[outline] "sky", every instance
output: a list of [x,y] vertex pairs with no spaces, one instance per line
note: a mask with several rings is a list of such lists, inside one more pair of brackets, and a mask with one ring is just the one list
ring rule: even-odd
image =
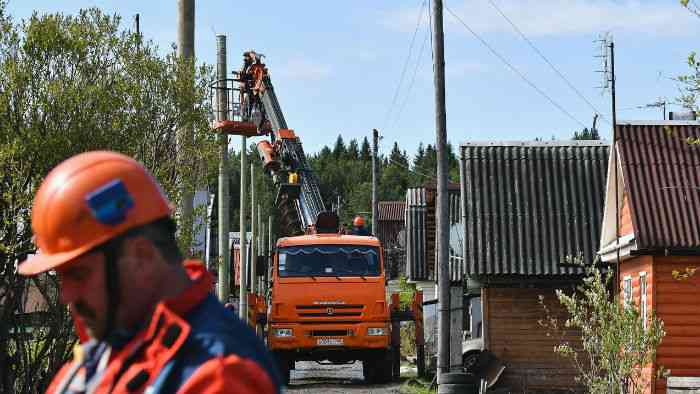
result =
[[[687,55],[698,48],[700,19],[672,0],[449,0],[444,13],[447,126],[448,140],[456,145],[468,140],[498,140],[567,139],[584,127],[591,127],[595,111],[603,114],[597,125],[604,139],[610,139],[611,93],[597,88],[602,85],[599,37],[608,32],[614,40],[618,120],[662,120],[661,108],[643,108],[661,98],[671,103],[680,95],[674,77],[688,72]],[[388,153],[395,141],[412,156],[420,143],[435,143],[435,106],[431,41],[427,0],[247,1],[200,0],[196,2],[195,55],[200,63],[216,64],[216,34],[227,35],[228,70],[239,69],[243,51],[253,49],[263,54],[288,125],[299,135],[308,154],[318,151],[325,145],[332,146],[339,134],[347,141],[371,136],[373,127],[380,130],[382,153]],[[140,14],[140,32],[167,53],[176,41],[177,1],[91,0],[9,0],[8,11],[17,20],[29,17],[33,12],[75,14],[80,8],[97,7],[108,13],[122,15],[124,29],[132,28],[134,14]],[[545,56],[546,61],[521,37],[508,20]],[[467,30],[468,26],[499,55],[495,54]],[[680,110],[678,106],[669,105],[668,110]]]

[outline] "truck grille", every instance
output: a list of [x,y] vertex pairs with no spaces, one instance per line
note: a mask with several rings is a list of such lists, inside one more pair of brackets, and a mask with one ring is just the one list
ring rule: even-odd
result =
[[341,304],[333,304],[331,305],[297,305],[296,310],[299,316],[302,317],[358,317],[362,316],[362,312],[364,307],[363,305]]

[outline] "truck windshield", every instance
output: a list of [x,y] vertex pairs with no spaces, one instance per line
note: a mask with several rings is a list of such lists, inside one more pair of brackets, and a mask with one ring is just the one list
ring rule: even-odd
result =
[[280,277],[300,277],[323,276],[345,277],[350,276],[380,276],[379,252],[377,247],[354,245],[304,245],[280,248],[278,254],[279,263],[278,270]]

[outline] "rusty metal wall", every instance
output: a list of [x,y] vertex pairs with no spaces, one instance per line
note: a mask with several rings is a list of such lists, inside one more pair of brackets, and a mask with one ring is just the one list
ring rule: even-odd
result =
[[406,196],[405,214],[406,232],[406,275],[409,280],[428,280],[426,241],[426,215],[427,211],[426,192],[425,188],[408,188]]
[[393,248],[401,246],[399,236],[405,225],[405,201],[380,201],[378,209],[378,229],[375,233],[384,247],[385,248]]
[[567,263],[572,258],[589,262],[595,259],[599,244],[609,146],[603,141],[553,141],[549,142],[468,143],[462,144],[460,165],[464,175],[461,188],[466,200],[465,262],[464,267],[466,275],[518,275],[549,276],[578,275],[582,270]]

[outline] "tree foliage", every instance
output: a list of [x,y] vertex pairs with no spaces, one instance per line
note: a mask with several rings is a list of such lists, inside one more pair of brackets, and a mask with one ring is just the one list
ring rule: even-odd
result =
[[[208,131],[210,73],[208,68],[181,61],[174,53],[162,57],[154,45],[127,31],[120,30],[120,17],[104,14],[97,9],[82,10],[76,15],[51,14],[41,15],[36,13],[26,20],[17,23],[6,13],[6,3],[0,0],[0,301],[0,392],[37,392],[43,390],[60,365],[69,355],[74,339],[67,310],[57,302],[55,276],[47,275],[28,279],[17,275],[16,264],[35,251],[30,225],[31,204],[37,188],[50,169],[69,157],[84,151],[103,149],[122,152],[139,160],[149,168],[174,203],[178,203],[182,190],[193,189],[209,173],[216,155],[214,138]],[[25,314],[26,290],[31,282],[49,303],[44,313]],[[185,124],[194,128],[193,139],[179,146],[192,161],[183,165],[175,160],[176,129]],[[179,236],[183,245],[189,245],[191,225],[181,223]]]
[[[340,211],[341,223],[348,225],[356,214],[364,214],[369,222],[372,198],[372,153],[370,144],[366,136],[360,144],[355,138],[347,142],[339,135],[332,148],[325,145],[318,153],[309,156],[309,162],[320,181],[321,193],[328,210],[340,201]],[[379,153],[379,201],[394,200],[404,200],[407,188],[420,186],[436,182],[437,152],[432,145],[420,145],[416,156],[411,160],[405,150],[401,149],[396,141],[388,154]],[[447,144],[449,180],[455,183],[459,181],[458,161],[451,144]]]
[[[637,305],[624,305],[617,296],[612,296],[609,290],[614,283],[614,274],[611,269],[604,273],[595,265],[587,265],[583,283],[572,295],[557,289],[557,297],[569,315],[565,320],[552,316],[540,296],[540,302],[543,306],[548,318],[539,322],[551,332],[562,333],[568,330],[574,330],[581,333],[581,343],[563,342],[554,348],[555,352],[572,360],[579,373],[577,379],[591,394],[623,393],[636,394],[644,392],[650,383],[644,373],[643,368],[649,366],[654,359],[656,350],[665,334],[663,323],[652,314],[645,323]],[[659,371],[663,373],[663,368],[659,366]]]
[[594,128],[591,129],[585,128],[583,130],[574,132],[573,140],[600,140],[600,136],[598,130]]

